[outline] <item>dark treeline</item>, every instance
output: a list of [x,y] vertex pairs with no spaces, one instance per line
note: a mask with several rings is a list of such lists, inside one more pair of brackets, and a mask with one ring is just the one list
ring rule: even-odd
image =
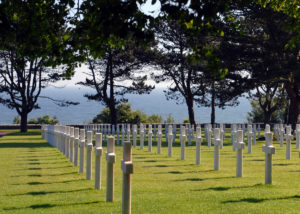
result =
[[[246,93],[250,95],[254,106],[261,108],[264,116],[263,122],[267,123],[272,121],[272,114],[280,109],[274,103],[284,103],[284,121],[293,125],[300,122],[300,58],[299,54],[300,40],[300,16],[295,2],[291,1],[265,0],[247,1],[231,0],[227,1],[211,0],[193,1],[183,0],[174,1],[160,0],[159,16],[152,16],[150,11],[142,13],[140,6],[147,0],[123,1],[85,0],[81,1],[67,0],[32,1],[18,0],[13,1],[1,0],[0,8],[0,102],[8,107],[16,110],[21,119],[21,131],[26,132],[28,115],[33,109],[38,108],[37,101],[43,88],[56,81],[65,78],[71,78],[76,67],[86,63],[88,70],[88,78],[81,80],[78,84],[96,89],[94,94],[86,94],[86,98],[102,102],[109,110],[110,123],[116,124],[118,120],[116,106],[126,101],[126,94],[131,93],[143,94],[150,93],[154,86],[146,83],[151,77],[156,83],[168,81],[169,86],[165,91],[165,97],[187,105],[190,124],[195,124],[194,106],[211,106],[211,123],[215,123],[215,108],[238,105],[238,98]],[[49,97],[63,106],[77,103],[64,100],[58,101]]]

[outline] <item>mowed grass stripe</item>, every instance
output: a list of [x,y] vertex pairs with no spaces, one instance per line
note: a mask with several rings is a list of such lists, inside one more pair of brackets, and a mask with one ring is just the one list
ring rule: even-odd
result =
[[[220,171],[213,171],[213,147],[209,148],[204,143],[201,149],[201,165],[195,165],[195,146],[186,146],[186,161],[180,161],[180,150],[178,138],[173,149],[173,157],[167,157],[167,145],[164,141],[161,155],[156,154],[156,142],[153,143],[153,153],[147,152],[147,137],[144,150],[133,149],[134,174],[132,176],[132,213],[298,213],[300,209],[300,186],[299,182],[300,176],[299,156],[294,141],[292,145],[292,160],[285,160],[285,146],[280,148],[279,143],[275,142],[276,153],[273,157],[273,185],[264,185],[264,161],[265,155],[262,151],[262,141],[257,141],[257,145],[253,145],[253,154],[247,154],[247,147],[244,151],[244,178],[235,178],[236,168],[236,153],[232,151],[231,140],[228,132],[224,145],[220,152]],[[78,169],[62,154],[57,149],[50,146],[41,138],[39,131],[31,130],[27,135],[16,132],[0,138],[0,206],[3,213],[121,213],[122,173],[120,167],[120,162],[122,158],[122,148],[117,145],[116,150],[117,160],[115,166],[115,203],[105,203],[106,163],[104,156],[102,158],[102,190],[93,190],[94,182],[85,180],[85,174],[78,173]]]

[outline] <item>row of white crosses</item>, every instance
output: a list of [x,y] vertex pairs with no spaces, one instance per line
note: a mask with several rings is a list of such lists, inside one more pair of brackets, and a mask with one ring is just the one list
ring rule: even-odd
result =
[[[103,133],[104,137],[104,141],[106,141],[106,136],[109,135],[113,135],[113,137],[116,133],[117,141],[117,145],[119,145],[119,136],[121,133],[121,141],[123,145],[123,143],[126,137],[127,137],[127,141],[131,134],[133,138],[138,132],[138,127],[133,127],[136,125],[124,124],[117,124],[115,129],[115,125],[106,124],[95,124],[91,125],[88,125],[84,126],[84,129],[89,131],[93,131],[94,133],[99,132]],[[156,142],[158,137],[159,127],[163,124],[141,124],[140,127],[140,134],[143,133],[141,137],[145,138],[143,140],[141,139],[142,143],[142,147],[144,146],[143,142],[148,134],[148,140],[152,141],[152,137]],[[171,124],[164,124],[165,128],[165,135],[167,143],[168,141],[168,134],[173,131],[173,143],[175,143],[176,134],[177,128],[176,130],[177,126],[176,124],[169,125]],[[187,138],[188,142],[188,145],[192,145],[192,139],[194,139],[194,125],[187,124],[186,126],[185,124]],[[146,127],[148,127],[148,132],[146,131]],[[180,128],[183,126],[181,123]],[[150,149],[152,149],[151,146],[150,144]],[[136,134],[135,132],[136,129]]]
[[[42,137],[48,141],[51,145],[56,147],[72,162],[74,162],[74,166],[78,166],[78,147],[80,150],[80,164],[79,171],[84,173],[84,148],[86,148],[86,180],[92,180],[92,156],[93,146],[92,142],[93,136],[93,131],[86,131],[83,129],[80,130],[80,140],[79,137],[79,128],[77,128],[66,126],[61,126],[57,125],[53,126],[48,125],[42,127]],[[131,175],[133,172],[131,145],[130,141],[124,141],[123,148],[123,159],[121,162],[121,168],[123,172],[122,202],[122,213],[127,214],[131,213]],[[114,165],[116,160],[115,149],[115,138],[112,136],[107,136],[107,151],[106,155],[107,167],[106,201],[111,203],[114,199]],[[102,142],[103,133],[96,133],[95,138],[96,142],[94,151],[95,153],[95,182],[94,184],[96,189],[101,189],[101,159],[103,153]],[[85,144],[85,132],[87,135],[87,140]]]

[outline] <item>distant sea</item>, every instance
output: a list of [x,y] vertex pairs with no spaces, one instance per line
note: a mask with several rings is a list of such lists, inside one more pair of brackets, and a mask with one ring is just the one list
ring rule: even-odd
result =
[[[41,95],[52,97],[56,99],[65,99],[81,103],[79,105],[66,107],[59,107],[49,100],[40,98],[38,102],[41,108],[33,111],[29,114],[29,119],[48,114],[52,116],[56,115],[61,124],[80,124],[87,123],[105,107],[97,102],[88,100],[83,95],[86,93],[92,92],[92,89],[80,88],[73,87],[59,88],[49,87],[51,88],[45,88]],[[157,88],[148,95],[130,95],[126,96],[131,104],[132,109],[136,110],[139,109],[148,115],[153,114],[159,114],[165,119],[170,112],[177,122],[181,122],[186,118],[188,118],[188,113],[186,105],[184,104],[177,105],[174,101],[166,99],[162,88]],[[216,109],[216,123],[241,123],[246,122],[247,113],[251,110],[250,102],[245,97],[239,98],[240,104],[235,107],[226,107],[226,109]],[[211,112],[210,108],[202,107],[197,107],[196,104],[194,108],[195,112],[195,118],[198,123],[206,123],[210,122],[210,116]],[[15,110],[11,110],[0,104],[1,117],[0,118],[0,124],[11,124],[14,118],[17,114]]]

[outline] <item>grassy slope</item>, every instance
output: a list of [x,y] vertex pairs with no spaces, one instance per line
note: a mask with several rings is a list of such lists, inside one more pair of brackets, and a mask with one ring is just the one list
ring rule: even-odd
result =
[[[161,155],[156,154],[156,146],[153,147],[153,153],[147,152],[147,146],[143,151],[133,148],[134,173],[132,177],[132,213],[267,213],[298,213],[300,209],[300,170],[298,153],[293,142],[292,161],[285,160],[285,146],[281,147],[276,143],[276,153],[273,157],[273,185],[264,185],[264,154],[261,149],[263,142],[259,141],[253,148],[253,154],[247,154],[247,147],[244,151],[244,178],[235,178],[235,171],[236,153],[232,152],[232,147],[229,143],[231,138],[227,135],[226,144],[221,151],[221,167],[219,172],[213,171],[213,148],[202,145],[202,165],[195,165],[195,146],[187,147],[186,155],[187,160],[183,161],[179,160],[180,156],[180,148],[178,142],[174,149],[172,158],[168,158],[166,143]],[[42,140],[39,132],[31,130],[28,134],[13,133],[0,139],[0,212],[7,213],[121,213],[121,198],[122,180],[120,165],[122,154],[121,147],[116,147],[117,161],[115,165],[115,203],[105,203],[106,165],[105,158],[102,156],[102,190],[93,190],[94,181],[87,181],[84,174],[78,173],[78,168],[73,166],[57,149],[51,147]]]

